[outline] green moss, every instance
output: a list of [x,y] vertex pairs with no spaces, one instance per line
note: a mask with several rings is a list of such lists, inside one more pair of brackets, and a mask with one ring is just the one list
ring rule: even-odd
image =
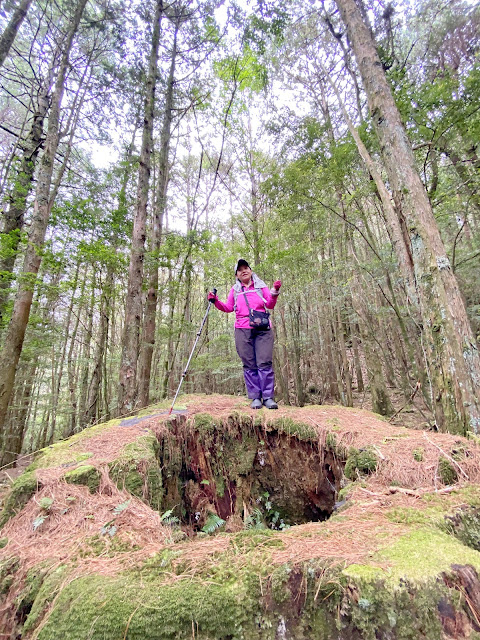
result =
[[263,415],[261,412],[257,412],[253,417],[253,426],[258,428],[263,426]]
[[227,477],[232,480],[241,475],[247,475],[252,469],[257,452],[258,442],[256,438],[247,436],[240,440],[233,437],[229,437],[225,438],[223,443],[217,453],[219,453],[219,461],[225,472]]
[[326,446],[332,450],[332,451],[336,451],[337,445],[337,441],[336,434],[331,432],[328,432],[326,436]]
[[237,533],[230,537],[230,546],[235,552],[235,554],[247,554],[252,551],[255,551],[259,548],[263,549],[284,547],[284,544],[278,534],[278,533],[270,529],[255,529],[251,528]]
[[182,556],[183,552],[178,550],[174,550],[170,548],[167,548],[153,555],[145,561],[142,567],[142,571],[149,573],[153,571],[158,575],[163,572],[174,572],[173,561]]
[[85,539],[79,551],[79,557],[83,558],[90,557],[96,557],[100,556],[113,557],[119,554],[130,553],[139,549],[138,545],[135,545],[132,541],[123,539],[117,535],[113,537],[107,534],[103,535],[97,534]]
[[22,510],[23,508],[41,485],[39,483],[34,472],[26,472],[15,480],[5,500],[2,513],[0,517],[0,528],[12,517]]
[[8,538],[6,537],[2,537],[4,538],[0,538],[0,549],[2,549],[7,546],[8,542]]
[[421,528],[401,537],[392,545],[378,552],[372,559],[382,563],[387,562],[389,566],[388,571],[388,580],[397,583],[399,579],[406,579],[416,581],[424,581],[430,579],[436,579],[442,572],[449,571],[451,564],[470,564],[480,571],[480,553],[466,547],[453,537],[446,533],[429,528]]
[[0,561],[0,594],[4,594],[8,592],[13,581],[15,577],[15,574],[19,566],[19,561],[17,557],[10,557]]
[[354,598],[343,598],[341,605],[343,618],[347,622],[346,629],[356,631],[355,636],[366,640],[375,640],[379,638],[394,638],[398,640],[437,640],[443,636],[441,623],[437,615],[437,604],[448,595],[447,589],[437,579],[417,585],[406,581],[394,588],[386,583],[375,573],[357,575],[352,584],[351,577],[347,585],[355,594]]
[[338,496],[337,498],[338,502],[349,499],[351,494],[355,488],[357,486],[355,482],[349,482],[338,492]]
[[288,586],[288,583],[291,572],[291,568],[287,565],[282,565],[274,570],[270,577],[270,581],[272,596],[277,604],[284,602],[292,598],[292,593]]
[[413,452],[413,456],[414,460],[418,462],[422,462],[423,460],[424,455],[424,451],[423,447],[419,447],[421,448],[414,449]]
[[219,498],[223,498],[223,497],[225,493],[225,483],[223,475],[218,475],[220,476],[215,477],[215,482],[216,494]]
[[63,466],[68,467],[90,458],[93,454],[88,451],[88,440],[93,437],[111,429],[119,424],[119,419],[115,419],[108,422],[87,428],[63,441],[60,441],[41,450],[32,464],[27,469],[28,472],[40,468],[54,467]]
[[210,414],[204,413],[199,413],[194,416],[194,425],[195,429],[201,433],[213,433],[217,429],[217,425],[214,419]]
[[47,563],[43,563],[28,571],[24,587],[16,600],[16,604],[18,608],[19,612],[28,613],[30,612],[34,602],[40,592],[41,586],[51,566]]
[[350,448],[344,471],[346,477],[354,481],[361,474],[369,474],[376,470],[377,463],[377,457],[373,449],[369,448],[361,450]]
[[355,581],[376,581],[385,578],[385,571],[379,567],[368,565],[352,564],[345,568],[341,573],[346,577],[355,579]]
[[[480,507],[480,484],[472,484],[461,487],[456,487],[455,490],[450,492],[449,495],[463,501],[471,506]],[[436,504],[440,506],[444,505],[444,498],[440,495],[434,492],[431,493],[424,496],[422,499],[432,504]]]
[[149,504],[154,510],[161,511],[163,503],[164,493],[162,475],[158,463],[157,464],[150,466],[147,471],[146,477],[147,499]]
[[336,627],[335,618],[329,614],[324,608],[317,608],[312,614],[309,621],[309,625],[312,631],[312,637],[316,640],[331,640],[335,637],[333,634]]
[[59,442],[46,449],[41,450],[37,457],[27,468],[27,472],[33,471],[41,468],[58,467],[62,466],[66,468],[74,466],[92,457],[92,454],[88,452],[74,452],[71,448],[66,446],[64,442]]
[[257,637],[255,621],[255,615],[258,609],[259,587],[258,576],[253,574],[248,578],[241,580],[233,568],[229,571],[223,565],[220,570],[212,569],[209,579],[201,580],[184,579],[168,584],[159,584],[154,572],[124,574],[115,578],[93,575],[82,577],[68,584],[57,599],[54,607],[38,634],[38,640],[84,640],[86,628],[91,640],[113,640],[126,634],[127,626],[129,640],[144,640],[151,638],[158,640],[191,640],[193,632],[196,638],[212,639],[233,638],[249,640]]
[[159,444],[154,434],[148,433],[125,447],[118,458],[109,464],[109,472],[110,476],[120,489],[125,489],[131,494],[147,501],[155,510],[160,510],[162,506],[164,493],[163,489],[162,476],[157,456],[159,451]]
[[392,522],[406,524],[427,524],[430,520],[428,514],[424,511],[412,508],[393,508],[386,513],[386,518]]
[[465,545],[480,552],[480,511],[478,507],[469,506],[463,506],[454,513],[445,517],[442,524],[445,531],[453,535]]
[[65,579],[68,574],[68,569],[64,564],[54,569],[45,576],[36,596],[29,614],[25,621],[23,630],[26,632],[35,629],[38,624],[41,620],[46,609],[55,599],[62,587]]
[[458,477],[457,472],[455,468],[449,460],[442,456],[440,456],[438,464],[438,474],[443,484],[448,486],[453,484],[457,481]]
[[305,423],[295,421],[291,418],[287,417],[281,417],[274,420],[273,425],[276,428],[280,431],[290,436],[294,436],[301,440],[318,440],[318,434],[313,427]]
[[89,488],[90,493],[94,493],[98,490],[100,482],[100,474],[96,467],[89,465],[83,465],[66,473],[64,477],[65,481],[72,484],[84,485]]

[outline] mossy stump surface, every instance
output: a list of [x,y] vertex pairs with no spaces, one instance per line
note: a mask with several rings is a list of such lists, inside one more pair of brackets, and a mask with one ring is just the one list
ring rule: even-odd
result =
[[224,396],[186,396],[181,400],[186,412],[168,417],[164,406],[155,406],[134,420],[99,425],[43,451],[13,484],[3,503],[0,554],[1,637],[47,640],[187,639],[210,640],[339,640],[480,638],[480,449],[475,441],[446,434],[425,433],[392,426],[370,412],[326,406],[252,412],[242,399]]

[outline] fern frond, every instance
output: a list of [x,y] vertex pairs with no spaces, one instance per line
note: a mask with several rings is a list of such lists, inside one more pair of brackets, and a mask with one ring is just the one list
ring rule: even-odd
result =
[[221,527],[225,524],[225,520],[221,519],[217,514],[210,513],[206,521],[204,526],[202,527],[202,531],[208,534],[213,533],[217,529]]

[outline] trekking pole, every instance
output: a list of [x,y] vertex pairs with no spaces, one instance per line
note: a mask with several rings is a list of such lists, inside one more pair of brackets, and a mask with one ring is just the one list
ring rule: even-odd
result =
[[[203,319],[200,327],[196,335],[196,338],[192,350],[188,359],[187,364],[183,373],[181,377],[180,383],[178,387],[171,407],[167,415],[171,415],[178,395],[184,379],[186,376],[190,362],[192,358],[194,352],[200,336],[208,316],[212,302],[212,300],[209,300],[206,312]],[[213,294],[216,295],[217,290],[214,287]]]

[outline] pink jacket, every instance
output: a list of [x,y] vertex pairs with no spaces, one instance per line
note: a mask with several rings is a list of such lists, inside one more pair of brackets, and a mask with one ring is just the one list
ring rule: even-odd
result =
[[249,329],[249,310],[245,300],[244,291],[248,298],[248,302],[251,308],[257,310],[273,309],[277,303],[278,293],[273,290],[269,290],[266,286],[261,288],[261,292],[266,304],[256,291],[253,283],[245,290],[243,286],[239,292],[238,288],[239,280],[236,284],[230,291],[226,302],[224,303],[219,300],[215,300],[215,307],[224,312],[229,313],[234,310],[235,302],[235,290],[237,287],[237,295],[235,312],[236,314],[235,328]]

